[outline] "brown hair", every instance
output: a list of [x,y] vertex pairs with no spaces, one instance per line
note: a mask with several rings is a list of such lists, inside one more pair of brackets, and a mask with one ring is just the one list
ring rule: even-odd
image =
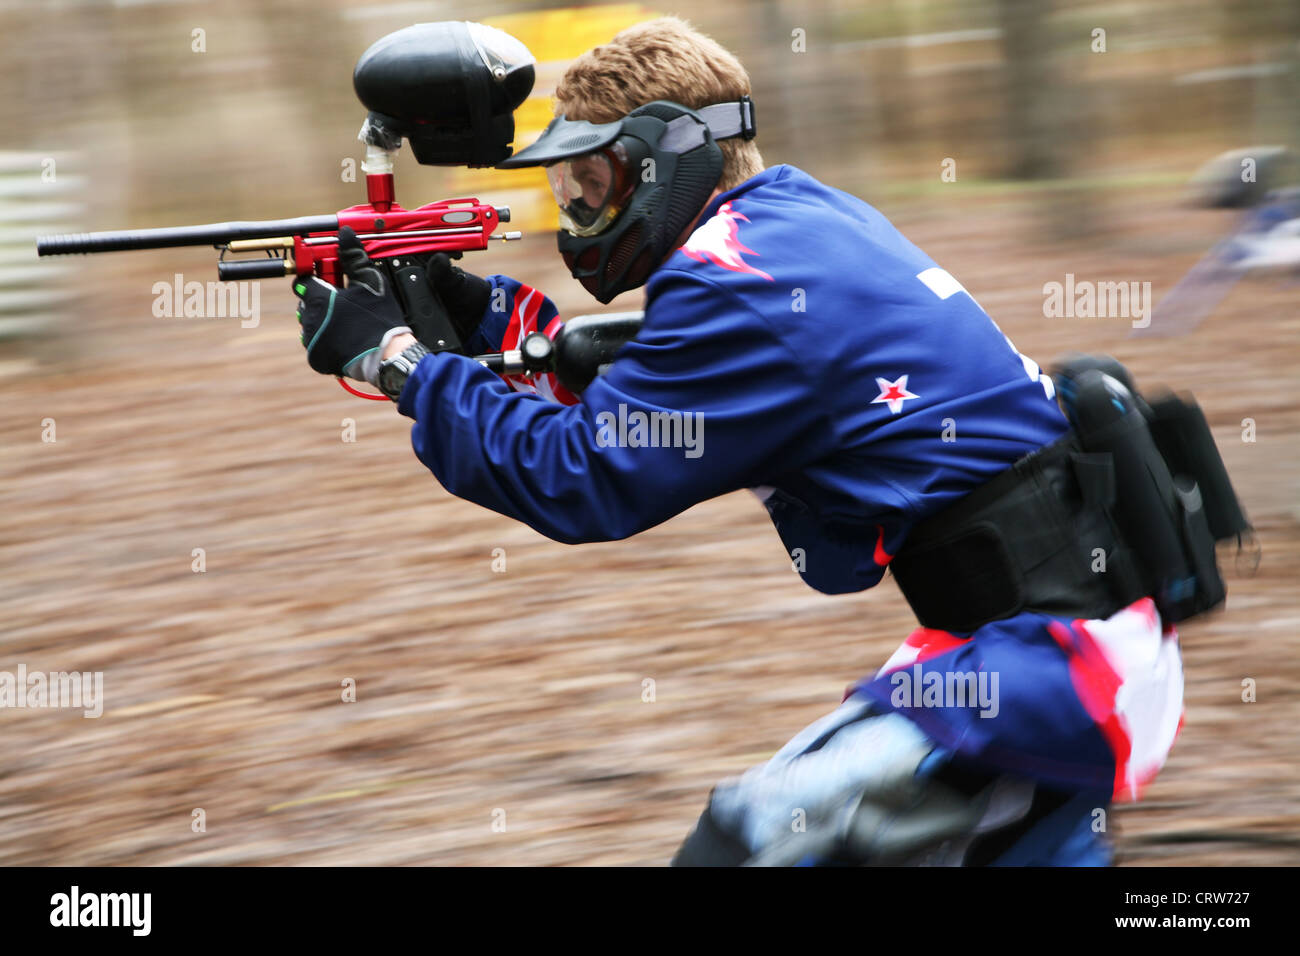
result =
[[[693,109],[738,99],[751,93],[749,76],[737,58],[712,39],[694,29],[685,20],[669,16],[638,24],[621,31],[607,44],[596,47],[579,56],[568,68],[555,90],[555,112],[571,119],[596,123],[611,122],[654,100],[668,100]],[[718,187],[725,192],[761,172],[765,165],[754,141],[737,137],[720,141],[725,163]]]

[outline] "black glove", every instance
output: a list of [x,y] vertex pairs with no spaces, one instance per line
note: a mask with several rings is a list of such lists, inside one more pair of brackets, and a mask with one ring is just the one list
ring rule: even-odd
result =
[[443,304],[462,342],[467,342],[482,322],[491,300],[492,285],[482,278],[454,266],[446,253],[438,253],[430,257],[427,267],[427,276],[430,287]]
[[308,363],[321,374],[346,375],[364,381],[372,381],[371,367],[378,368],[377,354],[388,333],[394,329],[408,330],[405,319],[381,272],[368,257],[352,228],[344,227],[339,230],[338,248],[340,265],[349,282],[343,290],[315,277],[295,280],[293,290],[300,298],[298,318],[303,330],[301,339],[307,349]]

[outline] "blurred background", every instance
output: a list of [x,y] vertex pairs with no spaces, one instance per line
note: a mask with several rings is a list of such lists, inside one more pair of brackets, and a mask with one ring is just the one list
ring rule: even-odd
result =
[[[407,425],[386,406],[355,400],[305,367],[288,281],[259,284],[259,319],[158,317],[155,282],[215,280],[215,252],[183,249],[37,261],[36,234],[324,214],[364,200],[351,66],[375,39],[414,22],[474,17],[518,35],[540,61],[534,96],[516,115],[524,144],[550,119],[549,95],[569,59],[636,21],[677,12],[733,50],[750,70],[765,161],[793,164],[872,203],[969,289],[1022,351],[1044,364],[1068,348],[1112,353],[1142,382],[1195,390],[1260,538],[1264,561],[1251,577],[1227,554],[1228,609],[1185,628],[1187,726],[1147,800],[1112,815],[1121,863],[1294,863],[1300,850],[1297,765],[1300,496],[1300,212],[1270,189],[1300,183],[1285,158],[1300,146],[1300,5],[1293,0],[873,0],[724,0],[695,8],[632,4],[152,0],[0,2],[6,85],[0,120],[0,669],[103,671],[105,713],[0,709],[0,862],[11,864],[662,864],[689,830],[715,781],[761,760],[839,701],[844,685],[879,667],[913,624],[892,582],[866,594],[827,599],[801,585],[758,503],[742,493],[715,500],[627,542],[568,548],[446,494],[410,453]],[[541,173],[423,168],[402,150],[396,195],[407,207],[464,194],[512,206],[525,240],[467,256],[466,268],[513,275],[548,292],[565,316],[601,309],[565,272],[554,247],[555,212]],[[1147,283],[1158,306],[1151,334],[1134,335],[1131,317],[1049,316],[1043,286],[1067,279]],[[637,308],[634,292],[608,308]]]

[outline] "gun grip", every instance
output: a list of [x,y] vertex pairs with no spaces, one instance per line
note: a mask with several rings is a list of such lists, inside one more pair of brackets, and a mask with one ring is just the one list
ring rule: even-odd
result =
[[433,352],[450,351],[463,352],[463,345],[446,309],[428,283],[426,273],[427,256],[400,256],[384,261],[389,278],[403,312],[417,339]]

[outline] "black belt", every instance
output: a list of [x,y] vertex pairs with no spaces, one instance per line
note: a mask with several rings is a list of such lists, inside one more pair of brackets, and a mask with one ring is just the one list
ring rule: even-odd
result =
[[1027,611],[1084,618],[1106,618],[1145,594],[1139,571],[1110,514],[1116,488],[1111,455],[1085,453],[1072,433],[1029,455],[955,504],[917,524],[889,566],[905,597],[923,626],[967,633],[987,623]]

